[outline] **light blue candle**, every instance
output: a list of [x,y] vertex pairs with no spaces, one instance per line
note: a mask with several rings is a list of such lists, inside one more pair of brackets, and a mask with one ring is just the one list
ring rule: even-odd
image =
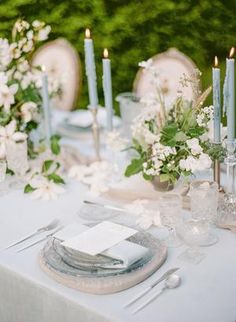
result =
[[212,68],[213,88],[213,96],[214,116],[214,143],[220,143],[221,141],[221,114],[220,91],[220,70],[218,67],[218,59],[219,58],[215,57],[215,63],[213,68]]
[[94,57],[94,52],[93,41],[90,37],[90,30],[86,28],[85,35],[84,43],[85,57],[85,63],[87,80],[88,84],[89,100],[89,108],[94,109],[98,107],[98,99],[97,88],[96,73],[96,69]]
[[224,111],[226,111],[227,117],[227,138],[228,142],[233,142],[235,138],[235,70],[234,65],[235,63],[233,58],[232,58],[234,54],[234,48],[231,48],[229,58],[226,59],[226,75],[224,85]]
[[104,49],[103,67],[103,89],[105,102],[105,106],[107,115],[107,129],[108,131],[112,131],[113,127],[112,119],[113,117],[113,103],[112,88],[111,69],[111,62],[109,58],[108,57],[108,50],[106,49]]
[[50,139],[52,134],[51,125],[51,119],[50,106],[50,102],[48,88],[48,78],[46,74],[47,73],[43,73],[42,78],[42,91],[43,109],[44,118],[45,132],[46,142],[49,147],[50,143]]

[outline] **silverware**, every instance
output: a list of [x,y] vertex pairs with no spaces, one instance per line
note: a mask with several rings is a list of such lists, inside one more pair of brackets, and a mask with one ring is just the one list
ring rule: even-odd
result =
[[43,241],[48,239],[49,237],[53,237],[54,233],[55,235],[56,233],[64,228],[64,226],[61,226],[55,230],[49,234],[48,234],[40,239],[22,248],[18,250],[17,249],[17,253],[22,252],[22,251],[32,247],[37,244]]
[[127,212],[127,210],[123,208],[110,205],[107,205],[94,202],[86,200],[82,201],[86,204],[88,204],[101,207],[108,209],[115,210],[122,212]]
[[139,293],[124,306],[124,308],[125,308],[136,302],[139,299],[146,294],[153,288],[162,281],[166,279],[169,276],[178,270],[180,269],[178,268],[174,268],[170,269],[162,275],[159,279],[149,286],[143,290]]
[[38,229],[34,232],[26,236],[18,241],[11,244],[4,249],[8,249],[14,246],[18,245],[23,242],[43,232],[49,231],[57,227],[59,223],[59,220],[57,219],[53,219],[49,224]]
[[132,312],[134,314],[141,310],[142,309],[155,299],[161,295],[165,290],[169,289],[173,289],[179,287],[181,283],[181,279],[178,275],[174,274],[172,274],[166,278],[165,285],[162,289],[161,291],[155,292],[152,296],[139,306]]

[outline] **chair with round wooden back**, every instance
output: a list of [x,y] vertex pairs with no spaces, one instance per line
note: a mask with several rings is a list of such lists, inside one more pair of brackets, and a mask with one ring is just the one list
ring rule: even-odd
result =
[[[196,77],[197,71],[197,67],[190,58],[185,55],[173,47],[165,52],[152,57],[153,64],[157,69],[159,77],[160,88],[164,97],[167,107],[176,97],[180,91],[185,98],[189,100],[196,100],[199,95],[200,87],[200,83],[195,82],[195,87],[191,86],[181,86],[181,79],[185,78],[191,78]],[[148,71],[141,68],[138,72],[135,79],[133,91],[138,97],[142,97],[149,93],[155,93],[155,86],[152,81],[152,74]]]
[[35,54],[32,60],[33,65],[37,66],[40,65],[44,65],[47,73],[49,77],[51,76],[56,79],[60,81],[62,89],[62,94],[57,98],[53,98],[51,102],[52,107],[67,111],[72,110],[75,106],[78,100],[81,91],[82,79],[81,65],[79,56],[72,45],[65,39],[59,37],[59,39],[49,42],[38,49]]

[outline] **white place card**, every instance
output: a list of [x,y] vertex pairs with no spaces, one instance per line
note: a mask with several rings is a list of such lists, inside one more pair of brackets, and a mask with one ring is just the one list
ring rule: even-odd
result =
[[85,225],[78,223],[74,222],[74,223],[68,225],[61,230],[54,234],[54,237],[62,241],[64,241],[68,239],[78,235],[83,232],[89,229],[89,227]]
[[83,232],[77,236],[71,238],[63,242],[62,245],[81,252],[86,253],[90,255],[95,255],[99,254],[115,245],[124,240],[137,233],[137,230],[117,224],[111,222],[105,221]]

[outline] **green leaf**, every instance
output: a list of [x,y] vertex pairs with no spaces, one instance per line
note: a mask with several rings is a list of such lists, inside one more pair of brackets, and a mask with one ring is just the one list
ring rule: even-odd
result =
[[54,162],[53,160],[48,160],[44,161],[42,168],[42,172],[44,173],[48,171],[49,170],[51,166]]
[[175,140],[178,141],[185,141],[189,138],[188,137],[184,132],[180,131],[181,132],[177,132],[175,136]]
[[50,140],[51,142],[51,150],[53,154],[57,155],[59,154],[61,150],[59,142],[60,140],[60,136],[56,135],[53,135]]
[[27,184],[24,189],[24,193],[30,193],[36,190],[36,188],[34,188],[29,184]]
[[53,181],[54,183],[59,184],[65,184],[65,182],[60,176],[55,173],[53,173],[47,176],[48,179]]
[[12,176],[14,175],[14,171],[8,168],[7,167],[6,174],[8,174]]
[[153,176],[148,175],[145,173],[143,173],[143,178],[148,181],[152,180]]
[[126,169],[125,174],[126,177],[129,177],[142,171],[143,167],[143,159],[133,159],[130,164]]

